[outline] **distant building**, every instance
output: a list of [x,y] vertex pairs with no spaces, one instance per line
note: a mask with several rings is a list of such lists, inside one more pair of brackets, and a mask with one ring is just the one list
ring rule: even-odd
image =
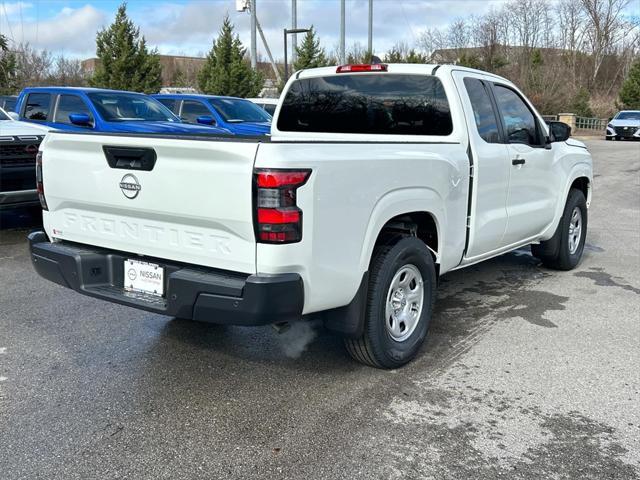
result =
[[[164,55],[158,55],[162,70],[161,72],[163,88],[193,88],[197,89],[197,76],[199,72],[203,67],[206,61],[205,57],[199,57]],[[270,93],[269,86],[275,85],[275,77],[270,63],[266,62],[257,62],[257,69],[262,72],[266,80],[266,86]],[[92,75],[99,63],[99,58],[90,58],[81,62],[83,73],[87,75]],[[278,69],[283,70],[283,64],[277,64]]]

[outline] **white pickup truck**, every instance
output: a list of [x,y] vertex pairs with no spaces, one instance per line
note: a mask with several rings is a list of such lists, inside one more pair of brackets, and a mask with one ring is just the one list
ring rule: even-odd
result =
[[208,322],[239,325],[259,325],[295,321],[314,313],[322,317],[326,328],[343,336],[349,353],[361,362],[380,368],[400,367],[416,355],[427,334],[439,275],[532,244],[532,253],[548,267],[567,270],[576,266],[583,254],[592,184],[592,159],[584,144],[569,138],[569,127],[556,122],[548,126],[516,86],[496,75],[456,66],[373,64],[321,68],[298,72],[288,81],[275,114],[270,138],[251,138],[52,132],[42,144],[37,167],[38,187],[44,211],[44,231],[29,235],[32,263],[41,276],[87,295],[162,314]]

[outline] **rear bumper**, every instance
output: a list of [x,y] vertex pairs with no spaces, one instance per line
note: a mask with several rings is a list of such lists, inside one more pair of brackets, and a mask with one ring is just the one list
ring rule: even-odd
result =
[[0,209],[3,209],[26,206],[36,206],[40,204],[37,192],[34,188],[33,190],[24,190],[0,192]]
[[42,277],[83,294],[109,301],[157,313],[213,323],[252,326],[297,320],[301,317],[304,301],[304,291],[302,279],[298,274],[258,275],[249,275],[178,264],[158,259],[145,259],[161,265],[165,268],[165,297],[126,291],[123,287],[124,261],[137,255],[63,242],[50,243],[44,232],[38,231],[28,236],[33,267]]

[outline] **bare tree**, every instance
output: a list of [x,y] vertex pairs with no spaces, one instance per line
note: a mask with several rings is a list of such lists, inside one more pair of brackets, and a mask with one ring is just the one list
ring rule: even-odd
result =
[[591,87],[595,82],[605,57],[612,50],[614,46],[620,39],[624,31],[624,23],[621,18],[623,10],[628,6],[630,0],[580,0],[583,8],[586,13],[586,33],[587,43],[592,57],[593,63],[591,79]]

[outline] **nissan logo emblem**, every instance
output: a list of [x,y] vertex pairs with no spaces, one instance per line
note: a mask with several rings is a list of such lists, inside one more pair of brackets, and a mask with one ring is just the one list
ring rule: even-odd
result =
[[125,174],[122,178],[119,184],[120,188],[125,196],[130,199],[135,199],[138,195],[141,189],[141,186],[138,180],[134,175],[130,174]]
[[38,146],[33,144],[29,145],[28,144],[25,148],[25,152],[29,154],[36,154],[38,151]]

